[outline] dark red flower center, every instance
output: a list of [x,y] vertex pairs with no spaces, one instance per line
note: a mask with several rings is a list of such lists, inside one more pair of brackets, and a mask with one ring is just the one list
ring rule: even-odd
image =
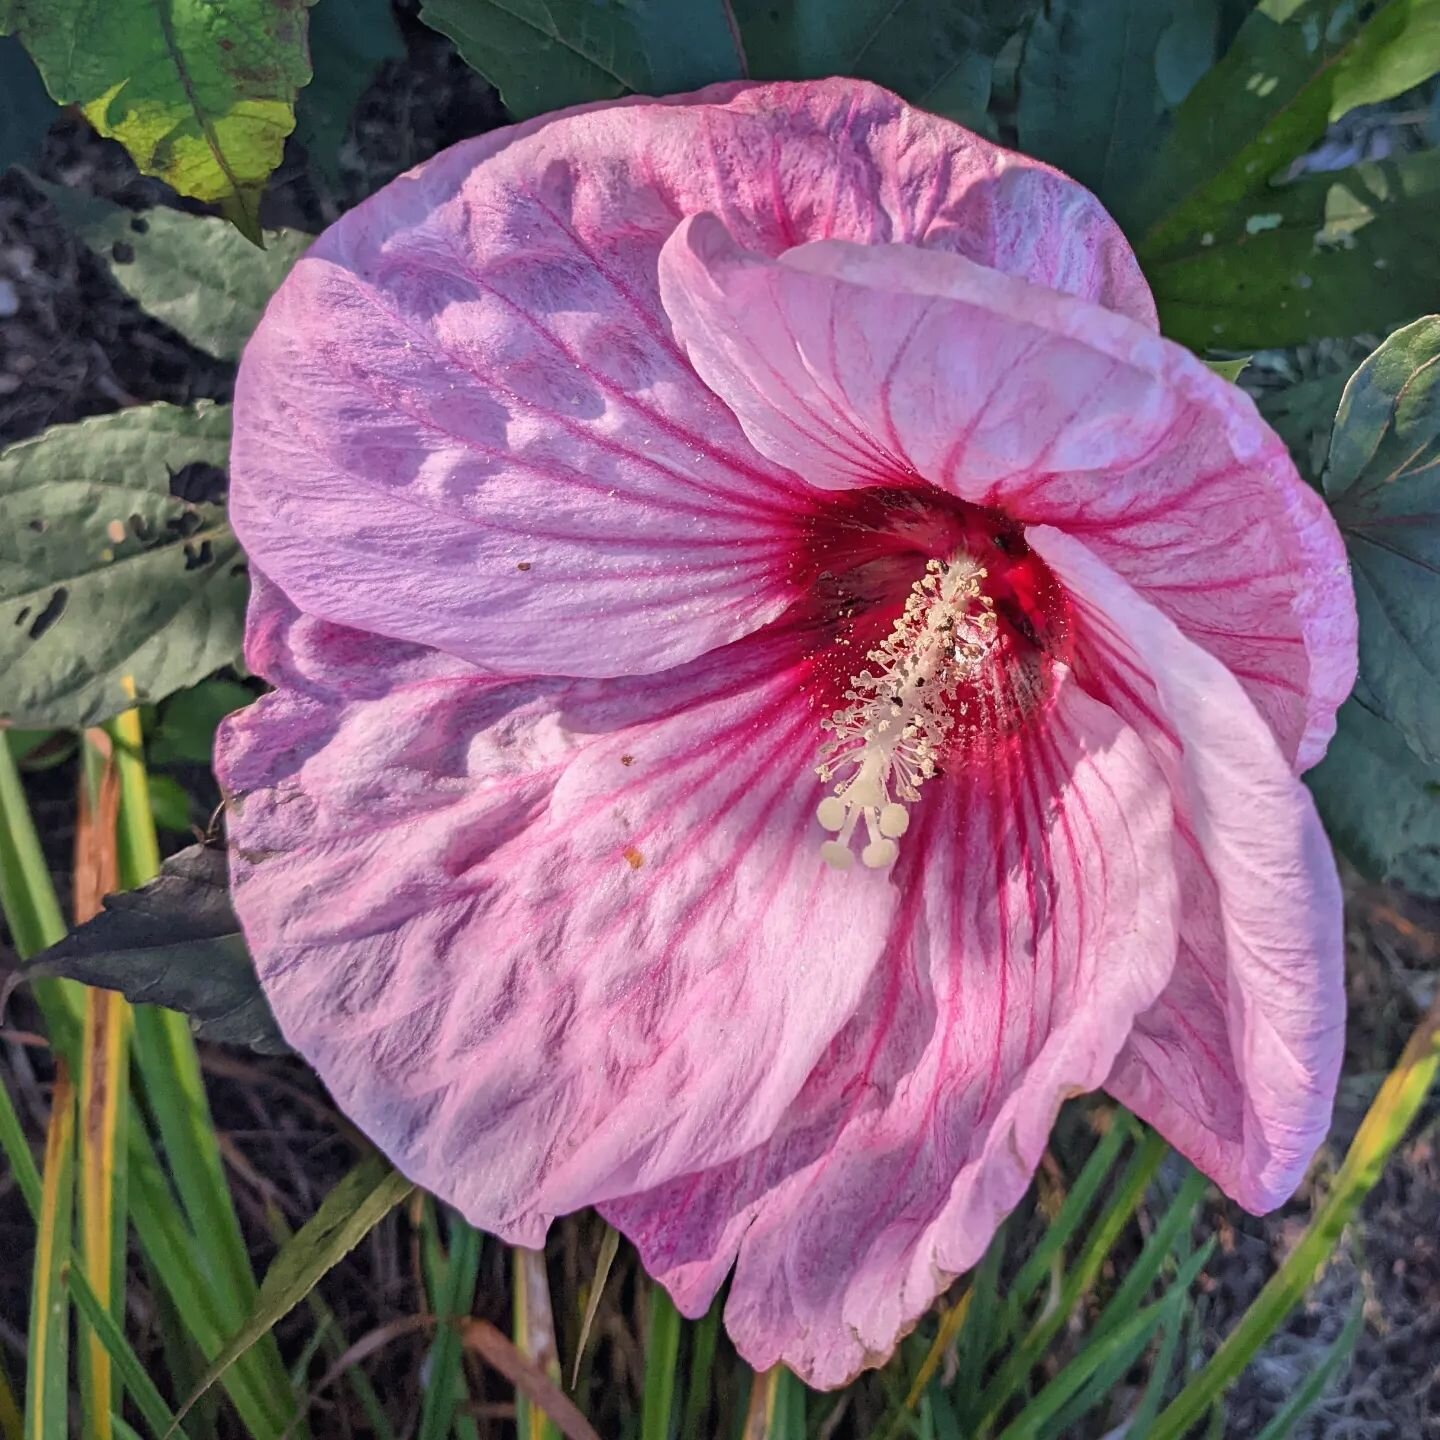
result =
[[1055,662],[1069,656],[1069,602],[1051,571],[1026,543],[1021,526],[999,513],[918,486],[877,488],[821,495],[805,524],[799,561],[816,631],[810,671],[825,738],[818,770],[829,791],[818,807],[819,823],[836,836],[821,848],[826,860],[842,869],[852,862],[851,842],[866,836],[860,852],[866,864],[878,868],[892,863],[921,785],[939,773],[989,758],[1042,712],[1055,690]]

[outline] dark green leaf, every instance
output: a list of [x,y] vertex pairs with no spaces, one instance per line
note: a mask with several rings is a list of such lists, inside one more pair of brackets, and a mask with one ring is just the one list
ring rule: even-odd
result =
[[223,220],[159,207],[140,213],[54,185],[39,184],[67,226],[93,251],[125,291],[143,308],[195,345],[222,359],[236,360],[276,287],[313,238],[301,232],[288,230],[265,231],[265,250],[258,249]]
[[1440,316],[1430,316],[1395,333],[1362,364],[1346,387],[1335,422],[1323,484],[1351,557],[1360,618],[1360,668],[1355,697],[1370,711],[1396,726],[1419,757],[1430,763],[1440,762]]
[[190,833],[192,821],[190,799],[183,786],[171,776],[151,773],[148,777],[148,787],[151,812],[157,826],[179,833]]
[[304,144],[310,164],[333,183],[338,177],[338,152],[345,139],[356,104],[384,62],[404,57],[404,45],[390,0],[318,0],[310,14],[310,49],[314,73],[312,81],[300,93],[296,108],[296,137]]
[[287,1241],[264,1276],[254,1309],[239,1333],[232,1337],[213,1361],[199,1387],[187,1400],[178,1415],[180,1421],[225,1372],[291,1310],[413,1189],[413,1184],[393,1170],[381,1156],[370,1155],[359,1164],[326,1195],[317,1213]]
[[453,40],[463,58],[497,87],[507,108],[518,120],[584,102],[612,98],[627,91],[663,95],[742,75],[744,63],[724,0],[567,0],[422,0],[421,19]]
[[189,763],[209,764],[216,728],[225,716],[251,703],[256,698],[253,692],[237,682],[221,678],[214,678],[172,696],[162,707],[159,724],[151,736],[147,747],[149,759],[155,764]]
[[1392,881],[1417,894],[1440,898],[1440,769],[1425,766],[1407,746],[1398,731],[1351,699],[1339,711],[1337,732],[1323,760],[1306,776],[1331,839],[1362,871],[1374,878]]
[[33,63],[18,40],[11,37],[0,37],[0,96],[4,97],[0,107],[0,172],[15,164],[27,165],[33,163],[48,129],[61,112],[46,91]]
[[1140,245],[1142,260],[1159,260],[1207,231],[1217,232],[1242,207],[1247,215],[1268,207],[1248,203],[1268,186],[1274,174],[1320,139],[1328,124],[1356,106],[1396,96],[1440,69],[1440,0],[1381,0],[1371,5],[1332,0],[1260,0],[1222,60],[1196,84],[1176,113],[1170,133],[1137,189],[1148,226]]
[[1420,152],[1389,161],[1362,164],[1254,193],[1243,209],[1231,211],[1147,269],[1165,334],[1191,347],[1274,348],[1321,336],[1343,336],[1386,327],[1432,303],[1440,288],[1440,249],[1433,241],[1435,215],[1440,208],[1440,152]]
[[140,889],[107,896],[101,913],[23,967],[21,973],[27,980],[57,975],[122,993],[134,1003],[159,1005],[188,1014],[197,1034],[214,1041],[246,1045],[263,1053],[284,1053],[287,1049],[266,1003],[229,900],[225,851],[209,846],[192,846],[165,861],[159,878]]
[[136,703],[154,700],[195,682],[237,658],[249,581],[241,553],[220,504],[229,439],[229,408],[202,402],[193,409],[164,405],[140,407],[51,429],[0,454],[0,671],[5,677],[0,718],[31,727],[93,725]]
[[1257,403],[1265,419],[1285,442],[1302,473],[1313,480],[1317,479],[1323,469],[1333,422],[1348,375],[1344,370],[1338,370],[1333,373],[1313,376],[1277,389],[1263,391],[1257,398]]
[[1178,0],[1049,0],[1028,33],[1019,74],[1019,100],[1016,119],[1021,149],[1054,165],[1092,189],[1111,210],[1124,217],[1128,194],[1159,141],[1164,105],[1158,82],[1157,53],[1161,39],[1178,13],[1194,9]]
[[910,102],[977,127],[985,127],[994,55],[1035,5],[1034,0],[859,0],[842,6],[828,0],[739,0],[735,8],[752,74],[761,79],[818,78],[839,74],[869,79],[896,91]]

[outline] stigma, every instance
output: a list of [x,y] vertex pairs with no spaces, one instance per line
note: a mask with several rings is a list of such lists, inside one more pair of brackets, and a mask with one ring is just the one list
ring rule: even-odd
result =
[[962,549],[947,560],[929,559],[886,639],[866,654],[867,667],[851,677],[843,696],[846,703],[820,722],[826,734],[816,771],[830,790],[817,806],[818,823],[832,835],[820,847],[821,856],[833,869],[850,869],[857,849],[863,865],[880,870],[894,863],[922,785],[936,774],[957,726],[965,725],[978,677],[996,646],[998,627],[994,599],[984,591],[987,570]]

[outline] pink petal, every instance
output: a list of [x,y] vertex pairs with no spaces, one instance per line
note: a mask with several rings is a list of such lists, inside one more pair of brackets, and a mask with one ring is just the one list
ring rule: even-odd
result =
[[1139,737],[1067,679],[1045,725],[994,767],[950,775],[925,796],[897,867],[900,920],[851,1025],[837,1038],[773,1140],[732,1163],[605,1207],[688,1314],[702,1311],[739,1249],[726,1324],[745,1358],[758,1370],[782,1360],[813,1385],[835,1386],[885,1357],[953,1276],[972,1266],[1030,1182],[1062,1100],[1102,1084],[1136,1014],[1149,1006],[1168,980],[1175,950],[1177,899],[1170,847],[1172,815],[1164,778]]
[[236,905],[280,1025],[345,1110],[406,1172],[484,1227],[520,1244],[539,1244],[550,1216],[723,1162],[766,1140],[855,1005],[894,922],[893,887],[882,873],[835,874],[818,859],[816,731],[794,634],[759,636],[662,676],[621,682],[496,682],[435,651],[366,636],[297,614],[263,581],[256,592],[252,655],[282,687],[230,722],[218,746],[221,783],[238,797],[230,815]]
[[1177,853],[1184,909],[1176,976],[1158,1004],[1141,1019],[1107,1086],[1249,1209],[1263,1212],[1289,1197],[1327,1133],[1343,1049],[1344,1000],[1341,898],[1334,860],[1308,793],[1237,679],[1080,541],[1048,527],[1035,527],[1026,536],[1055,572],[1077,608],[1082,646],[1076,662],[1100,696],[1145,736],[1177,796]]
[[920,478],[976,503],[1082,535],[1101,557],[1239,677],[1299,769],[1322,754],[1355,671],[1355,611],[1342,542],[1324,504],[1299,478],[1282,445],[1243,393],[1143,325],[1096,304],[984,268],[961,256],[899,245],[860,246],[836,241],[801,246],[775,261],[741,249],[712,216],[686,221],[661,256],[661,291],[677,333],[700,375],[729,403],[757,450],[820,485],[843,486]]
[[863,83],[839,80],[797,85],[717,87],[694,96],[591,107],[468,141],[396,181],[333,225],[292,271],[247,348],[237,386],[231,512],[250,556],[305,611],[364,630],[433,646],[497,672],[604,676],[656,670],[748,633],[780,613],[795,593],[785,562],[803,481],[757,456],[727,408],[693,375],[670,333],[655,281],[660,246],[685,214],[717,210],[746,244],[770,254],[821,237],[910,242],[964,253],[1154,320],[1150,297],[1127,246],[1096,201],[1072,182]]

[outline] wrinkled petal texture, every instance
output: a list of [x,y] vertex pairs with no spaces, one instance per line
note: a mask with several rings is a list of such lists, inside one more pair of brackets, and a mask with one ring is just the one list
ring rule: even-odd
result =
[[250,662],[281,687],[230,723],[216,757],[223,785],[240,796],[231,818],[235,900],[285,1037],[314,1064],[339,1102],[402,1167],[480,1223],[518,1243],[539,1245],[550,1217],[741,1154],[769,1134],[858,1000],[895,921],[894,891],[882,874],[842,876],[815,862],[815,736],[790,635],[761,635],[645,681],[498,681],[453,658],[303,617],[262,580],[252,603]]
[[[973,1264],[1030,1181],[1063,1100],[1106,1085],[1250,1208],[1266,1209],[1292,1191],[1328,1122],[1343,1017],[1338,882],[1299,773],[1322,753],[1355,670],[1355,609],[1338,533],[1246,396],[1156,333],[1154,308],[1129,248],[1090,195],[1063,177],[856,81],[739,86],[570,111],[458,146],[387,187],[322,235],[282,286],[245,354],[237,387],[231,509],[256,571],[246,656],[277,690],[222,728],[216,768],[229,795],[235,902],[278,1021],[345,1109],[407,1174],[511,1242],[538,1246],[553,1215],[599,1203],[691,1315],[704,1309],[734,1265],[726,1322],[747,1360],[833,1386],[886,1355],[950,1279]],[[927,780],[892,870],[833,872],[819,862],[817,761],[837,633],[823,597],[849,593],[812,547],[840,492],[873,485],[958,512],[967,501],[1020,526],[1067,596],[1069,623],[1049,707],[984,755]],[[865,577],[874,587],[917,554],[907,533]]]
[[767,256],[826,237],[949,250],[1154,322],[1153,304],[1127,245],[1092,197],[1071,181],[857,81],[782,86],[724,86],[668,102],[632,101],[560,115],[457,146],[382,190],[327,231],[291,271],[246,350],[237,388],[230,513],[252,559],[306,612],[384,636],[428,644],[497,673],[605,676],[658,670],[748,633],[783,611],[795,592],[784,562],[805,480],[757,455],[726,405],[695,376],[674,341],[656,287],[659,249],[685,215],[716,212],[744,245]]

